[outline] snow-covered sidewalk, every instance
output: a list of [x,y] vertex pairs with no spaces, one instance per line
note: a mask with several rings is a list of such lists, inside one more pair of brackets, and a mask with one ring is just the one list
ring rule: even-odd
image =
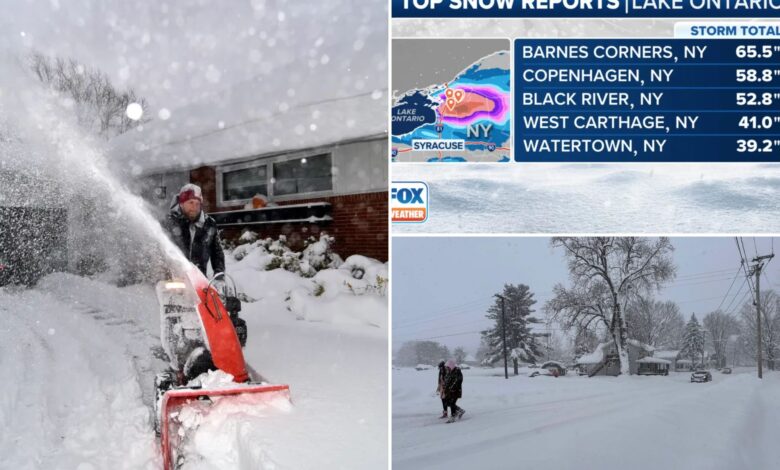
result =
[[769,372],[761,382],[750,373],[722,374],[714,371],[712,383],[692,384],[688,373],[673,373],[667,377],[582,377],[573,375],[557,378],[543,376],[530,378],[525,374],[505,380],[502,369],[474,369],[464,371],[464,397],[458,403],[468,411],[462,421],[450,425],[437,418],[442,406],[434,394],[437,370],[421,371],[402,369],[393,371],[393,469],[430,468],[464,469],[483,468],[543,468],[553,470],[611,469],[630,468],[637,470],[679,469],[747,470],[780,468],[780,448],[771,442],[780,419],[780,373]]

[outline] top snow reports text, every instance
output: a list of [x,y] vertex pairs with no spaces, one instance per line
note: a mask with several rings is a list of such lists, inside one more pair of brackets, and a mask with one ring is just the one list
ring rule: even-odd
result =
[[587,59],[591,57],[598,59],[670,59],[674,57],[672,45],[599,45],[592,47],[585,45],[523,45],[522,50],[522,58],[527,59]]
[[[438,5],[447,2],[447,8],[451,10],[488,10],[496,8],[503,10],[513,10],[517,3],[522,10],[620,10],[624,9],[623,0],[403,0],[403,9],[408,10],[412,7],[417,10],[428,9],[436,9]],[[626,0],[629,10],[681,10],[687,7],[697,10],[727,9],[736,10],[780,10],[780,0]]]

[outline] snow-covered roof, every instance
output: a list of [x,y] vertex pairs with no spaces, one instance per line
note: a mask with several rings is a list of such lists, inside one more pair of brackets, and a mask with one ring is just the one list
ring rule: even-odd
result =
[[[594,364],[598,364],[603,361],[606,348],[612,347],[615,341],[611,340],[600,344],[599,344],[592,353],[586,354],[575,360],[575,363],[585,365]],[[651,353],[654,352],[654,348],[650,346],[633,339],[628,339],[627,343]]]
[[[110,143],[112,156],[135,175],[151,174],[196,168],[202,166],[236,162],[259,156],[278,154],[348,142],[374,137],[379,138],[385,135],[387,130],[386,90],[305,103],[283,112],[258,105],[249,109],[236,108],[236,113],[242,118],[225,121],[218,118],[209,106],[216,103],[197,103],[179,111],[196,116],[174,125],[163,121],[146,124],[141,130],[134,130],[117,137]],[[251,86],[248,90],[232,90],[233,98],[252,102]],[[231,111],[224,109],[222,113],[227,114]]]
[[610,342],[600,343],[592,353],[586,354],[578,358],[575,362],[578,364],[588,365],[589,364],[596,364],[601,363],[604,359],[604,349],[614,343],[611,340]]
[[628,339],[627,342],[629,344],[644,350],[648,352],[654,352],[655,348],[652,346],[646,344],[634,339]]
[[680,359],[676,362],[679,364],[692,364],[692,361],[689,359]]
[[667,360],[649,356],[637,360],[637,363],[645,363],[664,364],[671,364],[671,362]]
[[679,355],[680,351],[678,350],[658,350],[654,352],[654,357],[668,359],[676,359]]

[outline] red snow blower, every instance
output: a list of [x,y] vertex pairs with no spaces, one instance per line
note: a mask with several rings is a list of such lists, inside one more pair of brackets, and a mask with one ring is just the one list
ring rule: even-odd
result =
[[[242,320],[237,317],[242,305],[236,295],[235,283],[223,273],[218,273],[210,282],[195,266],[191,266],[183,280],[159,282],[156,289],[161,308],[161,338],[164,350],[170,361],[170,370],[156,375],[155,428],[161,439],[164,470],[172,469],[182,464],[182,457],[176,453],[183,434],[178,432],[181,425],[178,419],[181,410],[196,399],[199,404],[210,401],[212,397],[251,394],[262,394],[263,399],[272,399],[280,396],[289,401],[289,385],[272,385],[264,382],[245,364],[242,348],[246,339],[246,327]],[[198,380],[202,373],[217,370],[232,375],[232,383],[204,387]],[[222,277],[222,292],[218,291],[214,284]]]

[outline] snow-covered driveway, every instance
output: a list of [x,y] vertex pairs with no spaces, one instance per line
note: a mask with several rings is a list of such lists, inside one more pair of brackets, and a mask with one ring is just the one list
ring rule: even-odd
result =
[[137,286],[124,289],[69,275],[53,275],[44,279],[36,289],[23,291],[0,288],[0,367],[3,379],[0,405],[0,453],[3,457],[0,467],[22,469],[88,469],[117,468],[124,469],[155,468],[160,465],[154,434],[150,426],[151,390],[144,390],[143,382],[153,375],[150,348],[158,340],[149,325],[158,325],[154,290]]
[[434,393],[437,371],[393,370],[393,464],[395,469],[428,468],[542,468],[554,470],[612,469],[631,468],[635,470],[682,469],[780,469],[780,448],[772,443],[780,418],[780,374],[768,373],[762,383],[748,372],[728,375],[715,372],[711,383],[691,384],[687,373],[672,374],[668,377],[591,378],[574,376],[529,378],[525,374],[505,380],[502,369],[477,369],[464,371],[464,397],[459,403],[468,411],[462,421],[450,425],[437,418],[442,408]]
[[[123,469],[162,468],[151,419],[153,373],[165,365],[153,352],[159,347],[158,306],[152,285],[119,288],[102,282],[65,274],[55,274],[43,279],[33,290],[0,288],[0,371],[3,380],[0,395],[0,468],[31,469]],[[290,384],[293,406],[286,411],[267,413],[235,408],[225,413],[213,427],[202,426],[195,448],[201,455],[186,462],[186,469],[214,469],[383,468],[387,461],[387,341],[385,328],[298,321],[285,307],[283,291],[272,292],[264,284],[257,287],[266,295],[253,294],[259,301],[245,304],[242,315],[248,322],[249,339],[245,355],[249,364],[271,381]]]

